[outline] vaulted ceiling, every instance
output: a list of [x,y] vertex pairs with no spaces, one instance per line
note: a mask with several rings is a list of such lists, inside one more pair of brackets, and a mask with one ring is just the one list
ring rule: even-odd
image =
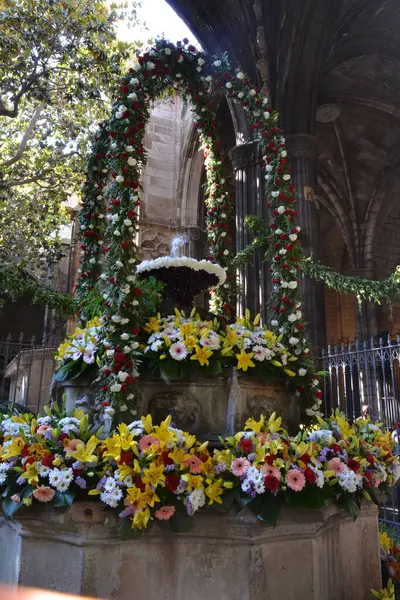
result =
[[400,204],[397,182],[400,176],[400,5],[397,0],[166,0],[188,25],[207,52],[213,53],[228,50],[234,61],[242,66],[254,80],[268,89],[274,105],[280,110],[282,125],[286,133],[315,133],[319,152],[319,185],[317,189],[321,210],[321,226],[328,232],[339,231],[353,269],[371,269],[376,244],[383,225]]

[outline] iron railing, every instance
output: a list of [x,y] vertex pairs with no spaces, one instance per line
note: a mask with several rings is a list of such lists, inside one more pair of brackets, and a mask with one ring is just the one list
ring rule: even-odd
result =
[[[368,413],[372,418],[381,420],[396,439],[400,440],[400,336],[393,336],[389,335],[376,340],[373,338],[367,342],[357,342],[347,345],[328,346],[327,350],[323,352],[320,358],[320,365],[325,373],[324,382],[324,409],[326,414],[337,408],[345,412],[349,419],[353,420]],[[382,508],[380,516],[381,520],[400,534],[400,487],[393,485],[386,503]]]
[[45,338],[38,344],[34,336],[29,340],[25,340],[22,332],[17,340],[13,340],[11,335],[0,336],[0,403],[4,406],[23,406],[28,410],[36,413],[50,400],[51,383],[55,365],[55,347],[47,343]]

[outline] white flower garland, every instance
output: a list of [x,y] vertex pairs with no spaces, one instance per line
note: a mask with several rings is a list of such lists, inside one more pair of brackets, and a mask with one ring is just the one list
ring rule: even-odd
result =
[[207,260],[198,260],[187,257],[172,257],[166,256],[151,260],[146,260],[142,262],[137,266],[136,273],[138,274],[158,269],[176,267],[186,267],[196,271],[204,271],[217,277],[220,282],[215,286],[211,286],[212,289],[224,284],[226,280],[226,272],[222,267]]

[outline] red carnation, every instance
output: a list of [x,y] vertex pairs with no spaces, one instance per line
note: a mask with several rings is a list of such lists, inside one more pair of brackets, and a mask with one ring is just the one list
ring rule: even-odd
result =
[[265,489],[268,490],[272,491],[276,491],[279,487],[279,482],[277,478],[272,475],[267,475],[264,480]]
[[304,472],[305,480],[306,478],[307,483],[312,484],[316,482],[317,477],[313,470],[311,468],[307,467]]
[[134,295],[136,296],[140,296],[142,294],[142,290],[139,288],[135,288],[134,291]]
[[129,247],[129,242],[125,240],[123,240],[120,244],[121,247],[125,249]]
[[267,455],[264,460],[266,464],[271,465],[272,465],[274,460],[275,460],[276,456],[275,454],[271,455]]
[[132,334],[135,335],[139,335],[141,331],[142,330],[138,328],[134,328],[133,330],[132,328]]
[[253,449],[253,444],[251,440],[247,439],[241,439],[239,443],[239,448],[246,452],[251,452]]
[[172,474],[166,476],[166,486],[169,491],[174,492],[175,492],[179,485],[180,479],[180,477],[176,475]]

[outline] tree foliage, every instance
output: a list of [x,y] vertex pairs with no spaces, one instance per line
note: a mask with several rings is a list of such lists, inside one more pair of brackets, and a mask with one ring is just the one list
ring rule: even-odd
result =
[[133,55],[134,45],[117,40],[115,26],[120,18],[132,24],[136,20],[135,3],[129,8],[115,5],[108,9],[105,0],[0,0],[0,261],[4,264],[17,263],[21,266],[29,266],[41,255],[54,260],[59,250],[54,232],[66,217],[61,208],[72,192],[79,191],[84,180],[83,172],[92,134],[109,109],[116,85],[126,68],[129,57]]

